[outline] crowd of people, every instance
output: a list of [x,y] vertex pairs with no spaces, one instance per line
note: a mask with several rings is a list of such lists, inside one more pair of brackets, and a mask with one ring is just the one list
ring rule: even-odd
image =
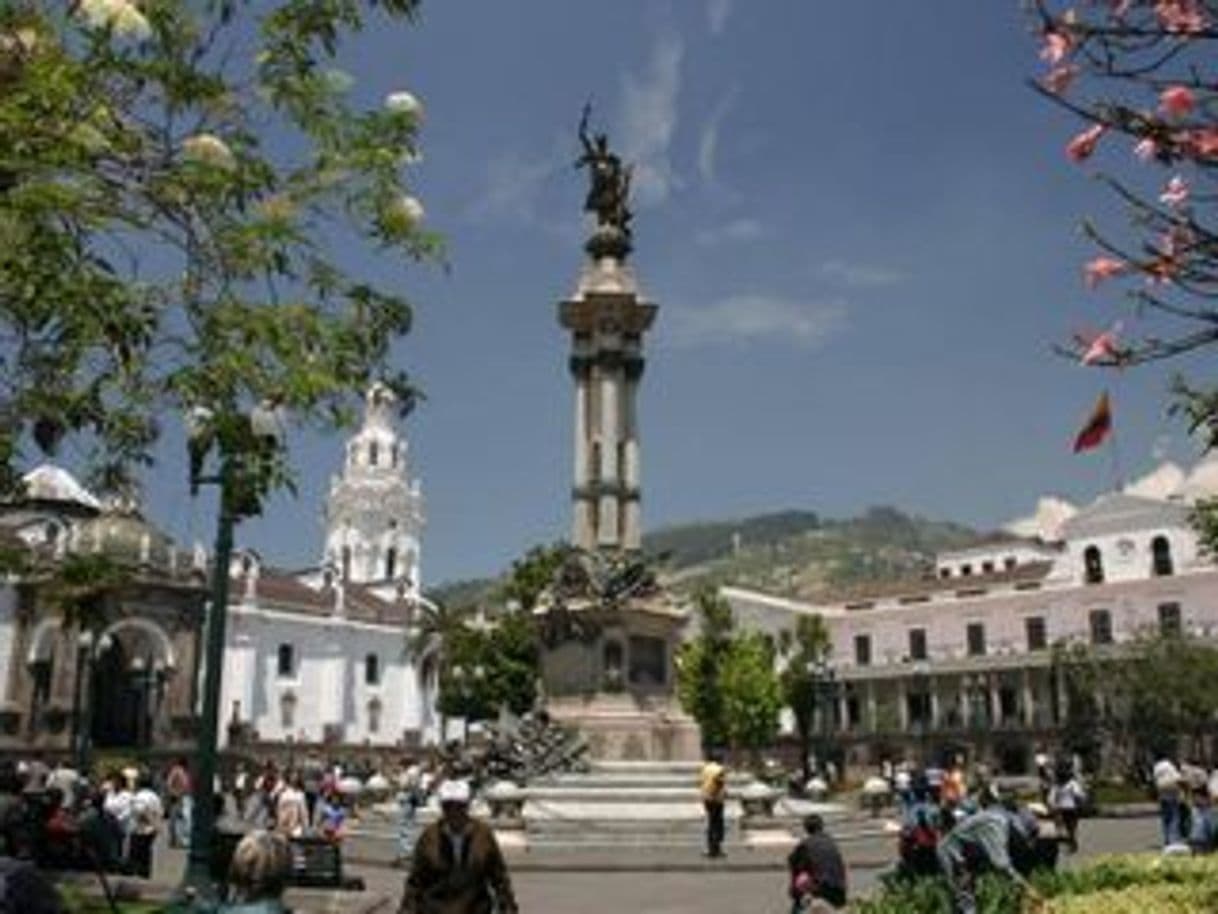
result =
[[1218,795],[1218,767],[1208,773],[1202,766],[1185,762],[1179,765],[1167,755],[1163,755],[1154,764],[1151,775],[1159,803],[1163,845],[1172,853],[1209,853],[1218,849],[1218,812],[1213,807],[1214,800]]
[[133,768],[109,773],[95,784],[65,765],[50,767],[37,758],[24,763],[0,762],[0,856],[34,861],[41,867],[63,869],[97,869],[149,877],[152,871],[154,844],[165,819],[165,801],[150,771]]

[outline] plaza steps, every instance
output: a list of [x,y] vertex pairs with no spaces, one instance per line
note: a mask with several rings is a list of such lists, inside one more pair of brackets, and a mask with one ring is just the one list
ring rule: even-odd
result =
[[[553,775],[533,782],[526,788],[527,798],[523,810],[524,838],[529,848],[557,852],[631,848],[700,849],[705,841],[705,819],[698,784],[701,762],[593,762],[590,772]],[[725,848],[745,847],[762,833],[741,827],[741,804],[731,795],[751,782],[748,774],[729,775],[729,797],[725,810]],[[771,837],[775,840],[790,840],[792,821],[775,821]]]

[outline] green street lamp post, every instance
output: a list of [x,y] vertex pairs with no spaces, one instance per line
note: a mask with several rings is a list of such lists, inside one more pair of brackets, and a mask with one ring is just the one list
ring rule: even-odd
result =
[[[219,718],[229,587],[229,571],[236,523],[259,512],[266,461],[279,445],[281,432],[275,411],[261,406],[246,416],[229,416],[227,424],[218,421],[209,410],[198,409],[188,419],[191,495],[195,495],[201,485],[213,485],[219,488],[219,503],[213,557],[210,605],[206,617],[206,637],[201,715],[192,789],[191,835],[186,868],[179,891],[182,897],[209,911],[219,895],[212,874],[213,844],[215,832],[214,784],[217,773]],[[219,469],[211,476],[202,472],[207,455],[216,449]]]

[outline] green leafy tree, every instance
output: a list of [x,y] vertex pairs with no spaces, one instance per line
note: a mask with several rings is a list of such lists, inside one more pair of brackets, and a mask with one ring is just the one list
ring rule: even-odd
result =
[[1143,778],[1156,756],[1183,751],[1188,757],[1208,764],[1213,762],[1212,739],[1217,731],[1218,700],[1213,695],[1213,683],[1218,675],[1218,647],[1189,636],[1144,635],[1130,643],[1103,649],[1078,644],[1054,649],[1054,668],[1068,700],[1062,735],[1068,748],[1094,761],[1103,742],[1110,742],[1127,773]]
[[774,649],[760,632],[740,633],[730,642],[720,680],[722,695],[723,717],[730,746],[755,752],[773,743],[778,733],[783,702],[782,691],[775,669]]
[[[205,410],[215,442],[229,455],[257,448],[242,417],[260,405],[285,412],[295,421],[327,429],[351,419],[351,396],[379,377],[408,405],[413,392],[405,373],[388,370],[391,343],[409,329],[411,312],[396,275],[382,287],[348,270],[344,254],[364,245],[395,262],[438,255],[438,240],[420,228],[424,210],[408,189],[407,168],[416,158],[421,105],[408,91],[391,92],[371,107],[355,103],[350,77],[337,68],[344,39],[370,25],[414,18],[418,0],[281,0],[260,4],[223,0],[187,4],[173,0],[14,0],[0,10],[0,492],[16,489],[20,462],[33,444],[47,453],[72,436],[103,485],[127,478],[150,460],[160,433],[157,415]],[[290,468],[281,462],[255,477],[252,505],[265,491],[291,482]]]
[[816,710],[825,698],[824,691],[827,685],[825,665],[831,648],[831,642],[828,631],[821,616],[811,615],[798,618],[793,637],[789,630],[785,630],[779,644],[784,663],[780,681],[784,703],[792,710],[800,745],[804,784],[810,779],[809,758]]
[[700,620],[700,634],[681,646],[677,659],[677,692],[682,708],[699,723],[704,750],[728,744],[730,737],[723,692],[721,687],[728,656],[732,648],[733,624],[730,604],[714,590],[704,589],[697,594],[695,601]]
[[560,542],[545,546],[539,545],[532,548],[520,559],[514,560],[506,581],[502,586],[500,595],[504,603],[518,605],[521,610],[528,612],[534,609],[542,593],[552,582],[557,571],[569,555],[571,546]]
[[530,620],[523,613],[510,613],[500,618],[493,627],[482,628],[462,627],[453,638],[449,661],[441,681],[440,706],[444,713],[462,717],[468,722],[496,718],[503,706],[520,715],[532,709],[537,695],[538,657],[535,633]]

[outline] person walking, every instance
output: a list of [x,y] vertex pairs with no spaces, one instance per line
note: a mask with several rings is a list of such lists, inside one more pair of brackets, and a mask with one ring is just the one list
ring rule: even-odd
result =
[[725,834],[724,811],[727,789],[727,771],[718,752],[711,752],[701,770],[700,777],[700,792],[705,812],[706,822],[706,857],[717,858],[723,856],[722,845]]
[[153,788],[152,777],[145,772],[140,774],[137,783],[137,789],[131,800],[131,821],[129,843],[129,858],[132,872],[146,879],[152,878],[153,847],[164,816],[164,810],[159,796]]
[[310,826],[305,796],[300,777],[293,773],[288,773],[275,801],[275,830],[286,838],[300,837]]
[[129,860],[130,838],[132,827],[132,806],[133,796],[122,773],[116,770],[109,774],[103,798],[103,810],[110,818],[117,830],[118,837],[117,858],[120,867],[125,868]]
[[169,826],[168,835],[170,847],[185,847],[189,841],[190,821],[191,783],[187,760],[180,756],[170,767],[165,777],[165,804]]
[[427,826],[420,835],[411,858],[411,869],[406,879],[399,914],[499,914],[519,914],[505,860],[490,827],[469,815],[471,792],[468,781],[449,779],[440,786],[438,793],[441,809],[441,818]]
[[401,776],[397,798],[399,809],[399,825],[397,854],[394,865],[403,865],[410,853],[414,844],[418,808],[424,800],[421,785],[421,767],[413,763]]
[[1084,788],[1069,766],[1063,764],[1058,766],[1055,777],[1056,782],[1049,792],[1049,808],[1065,833],[1067,846],[1072,854],[1078,851],[1077,832],[1078,822],[1086,795]]
[[824,830],[824,821],[819,815],[811,814],[804,821],[805,836],[789,855],[788,864],[791,883],[790,893],[793,904],[792,913],[797,914],[803,907],[806,899],[821,899],[835,908],[844,907],[847,901],[847,886],[846,867],[838,845]]
[[1164,753],[1155,764],[1152,771],[1152,776],[1159,799],[1161,828],[1164,848],[1182,842],[1181,819],[1181,773],[1173,761]]

